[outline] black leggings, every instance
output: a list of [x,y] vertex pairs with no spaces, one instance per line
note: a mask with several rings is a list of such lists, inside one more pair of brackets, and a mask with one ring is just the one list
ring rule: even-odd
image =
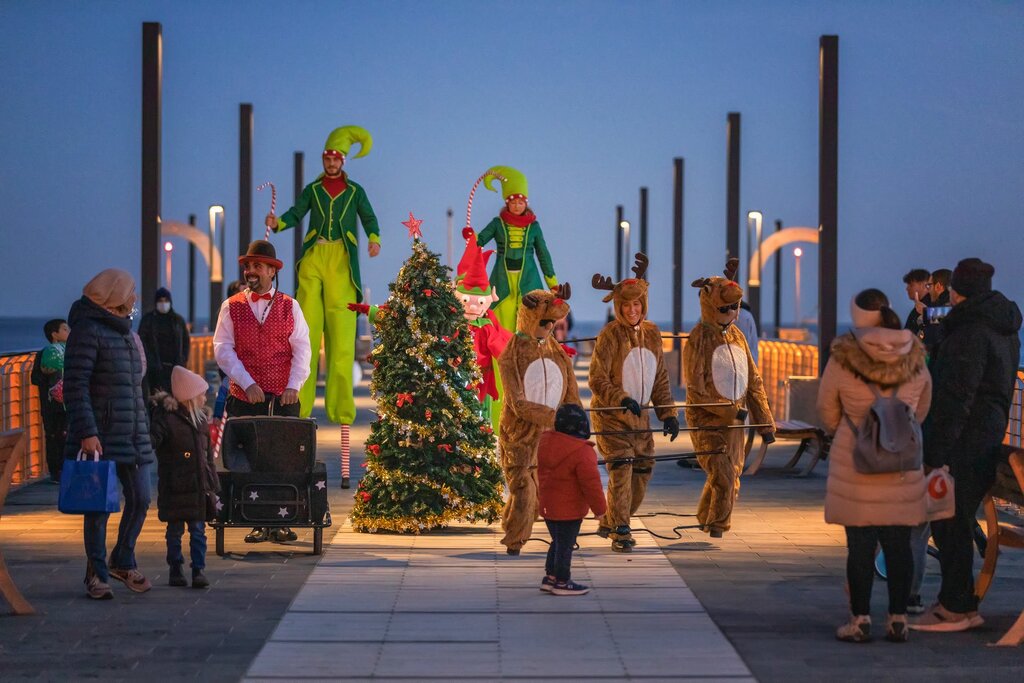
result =
[[869,527],[845,527],[848,547],[847,570],[851,612],[855,616],[869,615],[871,592],[874,579],[874,561],[876,548],[880,543],[885,555],[890,614],[902,615],[906,613],[907,602],[913,574],[913,560],[910,541],[911,526],[873,526]]
[[563,582],[570,580],[571,555],[583,520],[554,521],[545,519],[552,540],[547,555],[545,570],[547,575],[556,577],[556,581]]

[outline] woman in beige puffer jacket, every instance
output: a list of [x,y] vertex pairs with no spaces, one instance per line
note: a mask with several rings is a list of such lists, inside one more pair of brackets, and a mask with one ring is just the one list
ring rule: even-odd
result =
[[855,437],[846,418],[859,428],[875,399],[868,381],[886,397],[893,393],[913,410],[918,423],[926,416],[931,400],[931,379],[926,367],[924,347],[912,333],[902,329],[899,317],[890,309],[885,294],[872,288],[859,293],[850,306],[855,331],[835,339],[819,388],[818,409],[825,430],[834,435],[830,452],[825,504],[825,522],[846,526],[848,546],[847,572],[852,619],[836,632],[839,639],[861,642],[870,638],[870,599],[875,549],[879,543],[885,552],[888,572],[889,603],[888,640],[906,641],[906,608],[913,566],[910,544],[910,528],[926,521],[926,490],[923,470],[882,474],[859,474],[853,464]]

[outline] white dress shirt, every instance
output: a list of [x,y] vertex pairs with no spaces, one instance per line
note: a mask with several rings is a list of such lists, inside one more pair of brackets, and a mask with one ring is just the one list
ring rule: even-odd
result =
[[[233,322],[231,318],[229,299],[222,302],[213,339],[215,358],[219,367],[237,384],[244,390],[255,382],[236,354]],[[292,310],[294,326],[289,338],[292,354],[292,358],[287,388],[296,390],[300,389],[310,374],[311,347],[309,329],[297,301],[292,299]],[[257,321],[263,321],[272,300],[260,299],[253,303],[249,290],[245,289],[246,300]],[[272,298],[277,291],[274,287],[269,290]]]

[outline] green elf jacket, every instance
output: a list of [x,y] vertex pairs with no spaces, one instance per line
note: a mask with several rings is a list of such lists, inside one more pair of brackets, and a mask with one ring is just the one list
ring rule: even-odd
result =
[[362,301],[362,292],[358,254],[357,215],[370,242],[380,242],[378,221],[363,188],[345,175],[347,187],[341,194],[334,198],[324,189],[320,178],[306,186],[294,206],[278,217],[276,233],[296,226],[306,214],[310,214],[309,228],[303,239],[302,251],[296,263],[322,238],[329,241],[343,240],[348,253],[352,279],[357,291],[358,301]]
[[524,228],[522,243],[510,244],[510,229],[516,230],[515,226],[510,226],[500,217],[496,217],[477,235],[477,242],[482,247],[494,239],[496,244],[497,258],[490,274],[490,282],[496,289],[498,300],[504,300],[510,293],[507,272],[520,270],[522,274],[519,285],[520,296],[536,289],[545,289],[531,251],[535,252],[546,281],[551,287],[558,283],[549,251],[546,246],[539,222],[534,221]]

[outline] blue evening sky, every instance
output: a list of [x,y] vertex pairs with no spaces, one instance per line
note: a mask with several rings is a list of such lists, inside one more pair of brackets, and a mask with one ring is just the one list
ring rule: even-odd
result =
[[[1024,6],[1008,1],[908,2],[467,2],[62,2],[6,0],[0,4],[0,200],[6,269],[3,316],[60,316],[94,272],[113,265],[139,273],[141,22],[163,22],[163,218],[181,221],[217,202],[228,209],[228,256],[237,256],[238,104],[251,101],[255,108],[255,184],[272,179],[279,187],[279,212],[292,203],[292,152],[306,152],[306,181],[314,178],[326,133],[340,124],[359,124],[374,134],[374,151],[346,168],[367,190],[382,225],[383,254],[371,262],[363,252],[364,283],[378,304],[410,248],[401,221],[415,211],[434,250],[445,253],[445,210],[452,206],[459,231],[470,185],[489,165],[506,164],[523,170],[559,276],[575,285],[572,303],[580,319],[603,318],[601,295],[588,286],[593,272],[613,273],[614,206],[624,203],[628,219],[638,221],[638,187],[650,187],[652,318],[671,318],[671,158],[686,157],[686,280],[721,272],[725,243],[725,124],[728,111],[742,112],[742,210],[757,209],[790,225],[817,225],[818,38],[827,32],[840,35],[840,312],[853,292],[870,285],[884,288],[903,313],[909,308],[899,277],[911,267],[952,267],[960,257],[979,256],[996,264],[996,287],[1024,299],[1024,253],[1020,232],[1024,161]],[[816,300],[816,249],[803,258],[802,314],[811,316]],[[185,248],[178,248],[173,269],[176,306],[186,310]],[[480,230],[500,207],[498,195],[480,191],[473,222]],[[784,321],[794,317],[792,248],[784,259]],[[290,291],[292,258],[289,235],[273,238],[288,266],[283,281]],[[259,236],[270,196],[255,193],[253,233]],[[697,315],[696,292],[686,287],[686,318]],[[198,316],[206,315],[206,288],[199,286]]]

